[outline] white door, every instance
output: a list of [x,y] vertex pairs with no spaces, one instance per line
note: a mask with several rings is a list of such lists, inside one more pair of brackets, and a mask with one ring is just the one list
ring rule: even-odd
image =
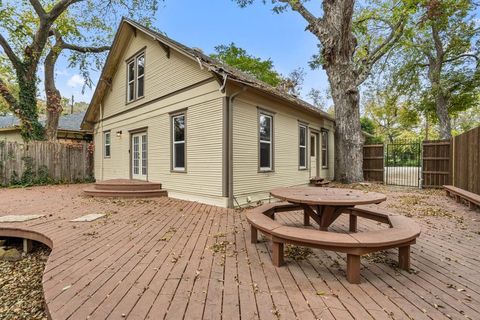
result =
[[131,141],[132,149],[132,157],[131,155],[132,163],[132,179],[147,180],[148,165],[147,150],[147,134],[145,133],[132,134],[132,143]]
[[311,134],[310,143],[310,177],[315,177],[319,176],[318,167],[318,136],[315,132]]

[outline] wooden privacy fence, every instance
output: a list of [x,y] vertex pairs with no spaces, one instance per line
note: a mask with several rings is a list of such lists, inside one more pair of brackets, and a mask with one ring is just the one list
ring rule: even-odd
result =
[[384,181],[384,144],[374,144],[372,145],[365,145],[363,149],[363,166],[364,180],[369,181]]
[[[460,135],[456,136],[450,140],[423,141],[422,145],[421,172],[422,181],[421,186],[425,188],[440,188],[444,185],[451,185],[480,195],[480,126]],[[385,156],[383,143],[373,145],[365,145],[363,151],[364,161],[363,165],[364,177],[365,181],[384,181],[384,158]]]
[[65,143],[40,141],[31,142],[23,144],[14,142],[10,142],[0,141],[0,186],[7,186],[13,184],[27,184],[59,182],[64,183],[74,183],[93,180],[93,153],[88,142],[82,142],[69,144]]
[[453,186],[478,194],[480,194],[480,127],[476,128],[454,137],[452,144],[453,146]]
[[422,174],[422,187],[429,188],[438,188],[444,185],[451,185],[451,171],[452,159],[451,140],[437,140],[435,141],[423,141]]

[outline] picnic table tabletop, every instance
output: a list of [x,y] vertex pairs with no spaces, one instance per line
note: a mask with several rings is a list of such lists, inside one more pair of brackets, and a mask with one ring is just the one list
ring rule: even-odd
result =
[[[271,195],[278,199],[299,205],[303,208],[304,214],[304,226],[310,225],[310,218],[314,219],[318,224],[321,230],[327,231],[329,226],[347,209],[358,205],[377,204],[386,200],[386,196],[380,193],[349,189],[335,188],[297,187],[284,187],[271,190]],[[351,215],[351,220],[352,230],[356,222],[356,217]]]
[[356,205],[375,204],[382,202],[386,200],[386,195],[375,192],[369,192],[360,190],[337,188],[330,188],[326,187],[322,188],[310,187],[283,187],[271,190],[271,195],[276,198],[293,203],[300,204],[331,206],[344,206],[351,207]]

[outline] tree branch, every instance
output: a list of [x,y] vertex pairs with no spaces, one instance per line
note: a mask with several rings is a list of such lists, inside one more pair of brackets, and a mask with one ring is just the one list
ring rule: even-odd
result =
[[17,99],[13,96],[5,82],[0,77],[0,94],[5,100],[9,106],[12,111],[16,111],[15,110],[17,107]]
[[40,18],[40,19],[44,19],[46,17],[46,13],[42,5],[39,0],[30,0],[30,2],[35,11]]
[[323,24],[322,19],[318,18],[314,15],[302,4],[300,0],[279,0],[279,2],[285,3],[289,4],[292,10],[297,12],[309,23],[306,29],[314,33],[319,39],[323,31]]
[[399,21],[394,25],[387,23],[391,29],[390,34],[386,37],[384,41],[375,48],[364,61],[360,67],[360,71],[357,78],[356,84],[359,85],[365,81],[369,74],[371,70],[373,65],[386,54],[401,36],[402,36],[406,21],[406,19],[399,19]]
[[55,21],[69,6],[78,2],[84,1],[86,0],[60,0],[48,13],[48,17],[50,21]]
[[473,58],[477,61],[478,64],[480,62],[480,58],[478,55],[471,53],[464,53],[452,58],[444,60],[443,62],[446,63],[452,62],[458,60],[462,58],[468,58],[466,57]]
[[10,46],[7,41],[3,36],[4,35],[0,34],[0,44],[3,49],[5,53],[16,69],[20,67],[21,63],[21,61],[14,52],[12,48]]
[[82,53],[98,53],[110,50],[110,46],[102,46],[96,47],[84,46],[80,46],[62,42],[61,48],[76,51]]

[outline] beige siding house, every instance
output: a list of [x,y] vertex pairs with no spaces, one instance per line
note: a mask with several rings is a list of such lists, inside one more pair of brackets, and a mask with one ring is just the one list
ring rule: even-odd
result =
[[275,187],[307,184],[312,176],[333,178],[333,139],[334,121],[329,115],[294,97],[283,93],[247,75],[213,60],[197,49],[192,49],[132,21],[124,19],[120,26],[82,126],[83,129],[93,129],[95,146],[95,176],[98,181],[113,179],[138,179],[161,183],[172,197],[231,207],[267,199],[269,190]]

